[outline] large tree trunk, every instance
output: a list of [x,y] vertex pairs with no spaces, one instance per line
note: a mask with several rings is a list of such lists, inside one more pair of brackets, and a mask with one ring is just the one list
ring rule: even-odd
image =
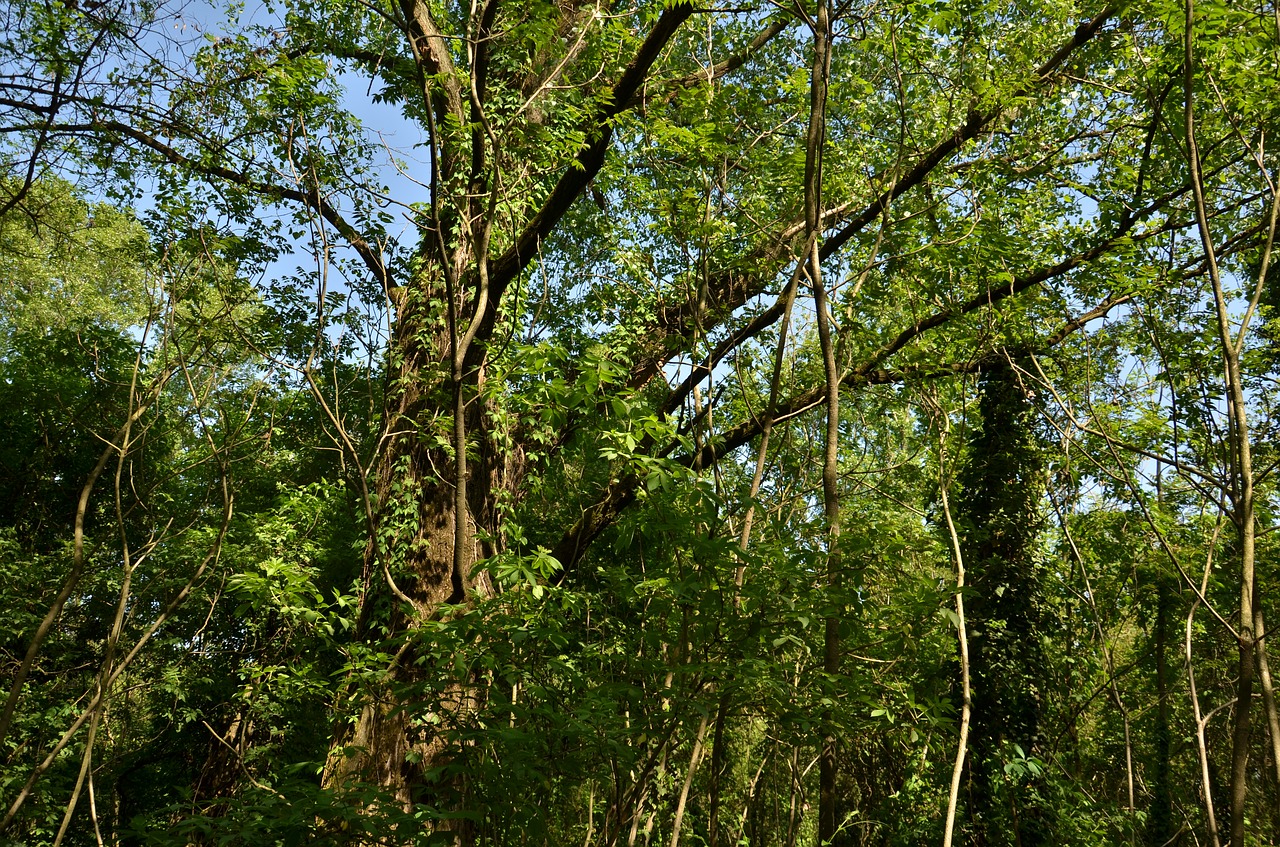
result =
[[[1038,641],[1043,627],[1042,563],[1036,559],[1035,542],[1043,523],[1038,511],[1044,485],[1042,457],[1029,419],[1035,413],[1011,365],[1003,365],[983,374],[980,403],[980,427],[971,440],[969,462],[961,474],[964,497],[959,521],[965,533],[961,550],[973,596],[966,598],[972,695],[968,812],[971,842],[980,845],[1004,843],[1009,832],[1022,847],[1051,843],[1053,812],[1037,800],[1032,777],[1021,772],[1019,759],[1041,754],[1040,699],[1044,686],[1044,658]],[[1014,766],[1012,780],[1004,772],[1006,763]]]
[[[493,587],[477,564],[493,552],[487,546],[500,535],[497,520],[499,491],[518,487],[519,453],[497,447],[485,389],[485,348],[500,323],[503,292],[537,256],[543,243],[604,163],[615,121],[642,92],[651,68],[694,7],[680,2],[662,12],[583,128],[587,143],[569,160],[535,212],[499,205],[504,193],[517,190],[504,180],[538,155],[519,147],[519,133],[496,136],[489,120],[509,107],[489,100],[490,88],[528,103],[523,119],[540,126],[544,119],[535,101],[572,59],[554,47],[525,66],[524,48],[503,43],[502,26],[511,24],[494,0],[472,5],[465,28],[425,0],[400,0],[397,12],[411,52],[413,69],[429,136],[431,204],[422,226],[413,274],[390,293],[399,311],[388,357],[383,449],[374,472],[372,523],[364,574],[365,592],[357,635],[364,643],[385,645],[394,658],[375,690],[366,690],[361,715],[345,736],[336,740],[325,774],[327,786],[366,781],[392,794],[406,809],[427,798],[439,809],[466,804],[464,787],[439,774],[458,750],[451,730],[467,720],[483,699],[483,689],[463,671],[437,667],[425,659],[422,626],[491,595]],[[592,8],[568,2],[558,9],[556,27],[562,37],[594,18]],[[500,48],[506,50],[504,64],[490,62]],[[491,235],[503,246],[490,256]]]
[[[495,449],[485,410],[482,368],[475,368],[456,381],[449,373],[455,347],[447,321],[440,319],[442,292],[422,285],[403,298],[391,359],[393,376],[389,379],[384,411],[389,442],[375,471],[375,527],[365,553],[365,591],[357,636],[367,643],[383,642],[394,659],[376,690],[365,690],[359,718],[336,740],[326,769],[325,783],[333,787],[371,784],[390,794],[405,811],[426,800],[438,808],[458,810],[465,804],[464,787],[456,780],[431,774],[452,761],[456,748],[450,731],[462,725],[480,704],[482,695],[471,678],[422,660],[420,626],[492,595],[491,579],[477,565],[494,551],[484,539],[497,537],[495,494],[512,476],[512,463]],[[458,435],[466,450],[461,479],[465,497],[458,498]],[[463,408],[463,428],[457,428],[454,411]]]

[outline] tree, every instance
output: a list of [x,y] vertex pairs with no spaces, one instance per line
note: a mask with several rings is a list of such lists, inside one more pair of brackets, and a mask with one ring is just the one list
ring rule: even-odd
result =
[[[789,844],[872,839],[866,804],[935,825],[945,780],[928,745],[947,726],[946,555],[912,511],[926,511],[935,441],[915,400],[922,385],[962,410],[965,380],[983,374],[980,419],[960,504],[974,579],[974,801],[998,777],[998,720],[1034,766],[1056,753],[1039,738],[1041,721],[1078,730],[1071,703],[1033,704],[1001,685],[1044,669],[1037,639],[1058,637],[1026,605],[1045,591],[1033,566],[1031,516],[1045,514],[1021,385],[1094,399],[1073,378],[1111,338],[1100,321],[1134,326],[1138,308],[1168,307],[1178,295],[1165,256],[1173,243],[1185,274],[1212,252],[1187,234],[1218,227],[1224,262],[1251,257],[1263,241],[1258,227],[1234,225],[1264,197],[1229,118],[1200,129],[1213,162],[1197,177],[1175,153],[1193,135],[1173,121],[1186,28],[1162,5],[759,5],[719,9],[687,3],[286,4],[200,22],[164,5],[9,3],[2,106],[9,196],[2,220],[31,207],[48,167],[103,187],[117,202],[146,210],[166,316],[136,349],[111,459],[126,481],[135,423],[157,436],[156,484],[117,500],[121,558],[142,539],[157,565],[168,555],[188,577],[150,596],[156,625],[204,631],[161,598],[206,591],[215,640],[228,646],[206,706],[210,755],[187,766],[199,820],[237,824],[278,814],[281,792],[254,761],[306,719],[275,706],[288,679],[334,729],[307,736],[308,812],[287,815],[281,831],[372,840],[729,839],[724,802],[741,804],[739,833]],[[110,719],[122,622],[97,643],[94,704],[60,746]],[[555,811],[534,814],[512,802],[563,754],[582,772],[554,772]],[[391,106],[411,137],[398,150],[355,115],[361,98]],[[1267,54],[1254,12],[1248,36],[1213,36],[1247,63]],[[10,820],[58,753],[23,761]],[[148,691],[192,653],[178,635],[146,675]],[[245,608],[262,613],[253,627],[229,613],[205,575],[217,573]],[[184,532],[214,553],[213,571],[178,550]],[[1005,460],[1027,481],[1018,491],[990,482]],[[123,566],[115,609],[131,609],[133,564]],[[992,534],[1002,515],[1022,516],[1002,548]],[[70,795],[92,774],[92,729]],[[1133,337],[1113,342],[1109,365],[1140,349]],[[1215,205],[1201,198],[1206,173],[1223,182]],[[234,708],[213,705],[240,679]],[[161,723],[158,699],[135,713]]]
[[[1045,568],[1037,549],[1044,522],[1040,509],[1044,498],[1044,459],[1034,431],[1033,408],[1011,362],[981,375],[980,422],[969,445],[970,455],[961,478],[963,509],[958,520],[963,534],[962,550],[972,593],[966,606],[972,625],[968,648],[974,694],[970,770],[969,809],[976,844],[1004,843],[1031,844],[1053,843],[1052,810],[1034,792],[1045,744],[1041,732],[1041,703],[1047,689],[1042,641],[1049,627],[1043,585]],[[1004,807],[1012,808],[1012,819],[1005,818]]]

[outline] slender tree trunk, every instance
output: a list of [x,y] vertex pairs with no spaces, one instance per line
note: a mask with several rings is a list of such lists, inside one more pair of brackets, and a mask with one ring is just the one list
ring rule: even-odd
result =
[[1194,107],[1194,0],[1185,0],[1184,115],[1192,189],[1198,228],[1212,287],[1219,339],[1226,373],[1230,447],[1232,455],[1231,517],[1236,529],[1240,553],[1240,579],[1238,637],[1237,687],[1232,739],[1230,796],[1231,816],[1230,847],[1244,847],[1244,819],[1250,746],[1253,681],[1256,663],[1254,630],[1255,558],[1255,516],[1251,449],[1239,351],[1231,331],[1229,315],[1209,224],[1206,196],[1195,131]]
[[753,845],[759,843],[758,833],[759,831],[758,814],[752,814],[758,810],[758,789],[761,783],[761,778],[777,747],[776,741],[768,750],[762,753],[760,762],[751,781],[747,787],[746,796],[738,822],[737,837],[730,843],[737,844],[744,840]]
[[[831,24],[829,0],[819,0],[816,17],[812,24],[814,55],[811,76],[811,101],[806,153],[805,191],[808,268],[813,294],[826,383],[826,428],[824,440],[823,483],[824,515],[828,531],[827,586],[832,593],[838,586],[841,564],[839,551],[840,513],[838,486],[839,412],[839,376],[830,324],[829,308],[821,268],[819,245],[823,224],[822,163],[826,131],[826,99],[830,70]],[[833,715],[829,707],[822,715],[822,734],[819,764],[819,798],[818,841],[820,845],[831,844],[837,831],[836,793],[836,741],[832,725]],[[840,671],[839,616],[833,609],[825,615],[823,667],[829,678]],[[833,597],[828,597],[828,605],[835,602]]]
[[786,835],[783,847],[795,847],[800,825],[803,815],[804,795],[804,775],[800,767],[800,748],[793,745],[788,763],[789,789],[789,800]]
[[1209,758],[1205,736],[1205,721],[1199,701],[1194,669],[1192,641],[1194,617],[1208,583],[1212,562],[1211,555],[1207,560],[1199,592],[1188,613],[1185,629],[1184,654],[1187,670],[1190,697],[1196,728],[1197,750],[1201,773],[1201,781],[1210,847],[1220,847],[1220,837],[1216,818]]
[[1169,628],[1173,594],[1167,580],[1161,578],[1158,585],[1155,628],[1155,646],[1157,707],[1154,743],[1155,764],[1151,787],[1152,795],[1149,823],[1149,842],[1156,847],[1163,845],[1173,836],[1172,814],[1173,810],[1170,757],[1171,740],[1168,659]]
[[[952,772],[944,830],[943,847],[952,847],[959,793],[968,745],[972,707],[968,642],[963,597],[965,582],[965,568],[959,537],[952,517],[947,493],[948,485],[947,480],[941,480],[940,495],[949,537],[952,547],[956,578],[955,598],[959,649],[961,666],[962,706],[957,750]],[[944,437],[949,428],[944,410]]]
[[708,836],[708,847],[718,847],[719,835],[719,815],[721,804],[721,786],[724,769],[725,724],[729,703],[728,692],[722,692],[718,704],[713,730],[711,772],[711,783],[709,791]]
[[678,847],[680,839],[684,815],[691,786],[698,766],[702,758],[705,734],[708,726],[708,718],[703,716],[691,750],[690,761],[678,800],[672,824],[671,847]]
[[[1257,655],[1260,685],[1262,690],[1264,710],[1268,729],[1274,773],[1273,796],[1280,797],[1280,715],[1277,711],[1277,705],[1273,682],[1269,667],[1265,624],[1261,604],[1254,600],[1255,631],[1257,635]],[[1273,829],[1272,842],[1280,844],[1280,803],[1272,811]]]

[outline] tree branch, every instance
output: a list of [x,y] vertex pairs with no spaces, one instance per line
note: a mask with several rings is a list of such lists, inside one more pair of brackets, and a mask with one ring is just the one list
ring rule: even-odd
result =
[[57,131],[70,133],[107,132],[116,133],[131,139],[159,155],[166,161],[207,177],[215,177],[272,200],[297,202],[313,210],[329,223],[357,253],[378,282],[388,289],[395,285],[378,249],[363,236],[317,189],[309,191],[274,184],[255,179],[244,173],[224,166],[201,164],[174,147],[141,130],[119,121],[109,120],[95,120],[87,124],[64,124],[57,127]]
[[[601,169],[612,140],[613,120],[630,109],[630,101],[641,88],[660,53],[695,8],[689,3],[683,2],[665,10],[595,116],[588,143],[564,172],[540,209],[506,252],[493,262],[489,270],[490,298],[477,329],[476,338],[482,342],[492,336],[503,292],[534,259],[543,240],[552,233],[572,204]],[[468,367],[472,367],[483,354],[483,345],[477,345],[468,354]]]

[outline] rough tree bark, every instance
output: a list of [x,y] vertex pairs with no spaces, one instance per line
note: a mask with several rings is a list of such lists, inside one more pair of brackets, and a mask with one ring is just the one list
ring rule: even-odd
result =
[[[456,807],[463,789],[444,780],[429,786],[427,775],[450,761],[448,734],[439,732],[476,705],[480,689],[464,678],[447,682],[434,704],[407,704],[395,690],[429,681],[439,688],[438,671],[417,662],[408,632],[457,605],[467,605],[493,591],[486,574],[475,565],[493,552],[482,539],[497,537],[497,495],[519,481],[520,467],[496,445],[484,399],[486,346],[499,324],[502,293],[537,255],[540,245],[601,168],[610,145],[613,120],[632,105],[658,56],[694,8],[682,2],[664,10],[586,128],[588,141],[557,181],[539,209],[504,240],[509,246],[499,255],[490,255],[503,177],[498,142],[488,127],[486,91],[498,4],[492,0],[474,8],[464,36],[442,32],[426,0],[402,0],[400,23],[410,47],[430,132],[431,164],[431,211],[421,233],[413,275],[395,282],[377,265],[398,309],[390,350],[385,407],[385,445],[374,473],[375,524],[366,554],[366,591],[360,633],[363,638],[388,637],[398,650],[384,688],[368,701],[348,733],[337,739],[324,779],[331,786],[359,779],[388,791],[407,809],[429,791]],[[537,75],[509,83],[533,96],[545,78]],[[456,68],[450,41],[464,41],[469,66]],[[563,27],[577,20],[580,9],[571,3],[561,9]],[[564,56],[547,56],[544,74],[553,74]],[[532,109],[527,120],[541,119]]]
[[1029,423],[1034,412],[1013,366],[1006,360],[982,375],[979,426],[971,440],[969,461],[960,474],[964,497],[959,515],[963,556],[972,593],[967,603],[972,710],[969,765],[969,819],[972,842],[981,845],[1003,843],[1001,833],[1012,832],[1022,847],[1051,843],[1051,811],[1034,802],[1034,792],[1021,790],[1017,779],[1006,782],[1004,764],[1019,765],[1017,747],[1025,758],[1036,755],[1041,745],[1039,724],[1044,662],[1038,639],[1042,630],[1041,563],[1036,560],[1035,541],[1043,523],[1039,510],[1043,492],[1042,458]]

